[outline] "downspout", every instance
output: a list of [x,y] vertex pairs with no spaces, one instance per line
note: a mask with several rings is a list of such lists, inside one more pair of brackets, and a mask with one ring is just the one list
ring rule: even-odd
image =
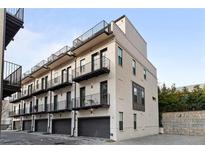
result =
[[[78,113],[74,110],[74,125],[72,135],[73,138],[75,135],[74,136],[76,128],[76,124],[77,118],[76,120],[77,116],[75,115]],[[73,104],[75,108],[76,106],[76,82],[74,82],[74,104]],[[76,60],[77,62],[77,57],[73,54],[74,55],[69,55],[75,58],[75,73],[74,74],[76,78],[76,70],[77,64]]]

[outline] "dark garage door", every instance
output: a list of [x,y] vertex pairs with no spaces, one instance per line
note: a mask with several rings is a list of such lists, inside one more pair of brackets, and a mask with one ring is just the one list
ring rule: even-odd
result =
[[31,130],[31,120],[26,120],[24,121],[23,122],[23,130]]
[[57,120],[58,119],[52,121],[52,133],[57,134],[71,134],[71,119],[59,119]]
[[13,124],[13,129],[16,130],[20,130],[21,129],[20,122],[21,121],[14,121]]
[[47,132],[47,126],[48,120],[46,119],[42,119],[44,120],[35,120],[35,131],[40,132]]
[[81,136],[99,137],[106,138],[110,138],[110,117],[101,117],[99,118],[79,118],[78,121],[78,135]]

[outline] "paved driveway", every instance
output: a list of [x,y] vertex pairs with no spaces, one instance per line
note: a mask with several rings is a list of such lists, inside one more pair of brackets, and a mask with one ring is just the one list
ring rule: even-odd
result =
[[139,145],[195,145],[200,144],[204,145],[205,143],[205,137],[199,136],[190,136],[170,135],[156,135],[138,138],[131,139],[117,142],[112,142],[106,139],[97,138],[85,137],[71,137],[67,135],[53,135],[55,134],[44,135],[40,133],[30,133],[19,131],[20,132],[12,131],[2,131],[1,137],[0,140],[0,145],[4,144],[17,145],[100,145],[104,144],[109,145]]

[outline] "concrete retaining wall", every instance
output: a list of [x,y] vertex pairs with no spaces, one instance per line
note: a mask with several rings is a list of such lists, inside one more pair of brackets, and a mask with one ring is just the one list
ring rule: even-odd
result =
[[175,112],[163,113],[162,118],[162,122],[164,129],[164,133],[168,134],[187,135],[198,135],[202,136],[203,134],[205,137],[205,110],[203,111],[198,111],[180,112]]

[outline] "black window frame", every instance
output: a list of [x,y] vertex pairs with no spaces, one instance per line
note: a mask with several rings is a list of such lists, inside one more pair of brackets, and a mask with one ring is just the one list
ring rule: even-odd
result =
[[147,80],[147,71],[144,67],[143,73],[144,79]]
[[[136,75],[136,62],[133,58],[132,60],[132,71],[133,75]],[[134,66],[133,67],[133,65],[134,65]]]
[[135,112],[133,115],[134,128],[135,131],[137,128],[137,114]]
[[[136,110],[145,112],[145,91],[144,87],[143,87],[138,84],[134,82],[132,82],[132,96],[133,110]],[[135,93],[135,89],[137,89],[137,93]],[[143,98],[142,96],[143,94]]]
[[[123,112],[119,112],[119,130],[122,131],[123,131],[123,121],[124,117],[123,116]],[[120,116],[121,118],[121,113],[122,115],[122,120],[121,120]]]
[[[117,53],[118,64],[119,66],[123,66],[123,49],[122,48],[118,46]],[[121,51],[121,55],[119,55],[119,51]]]

